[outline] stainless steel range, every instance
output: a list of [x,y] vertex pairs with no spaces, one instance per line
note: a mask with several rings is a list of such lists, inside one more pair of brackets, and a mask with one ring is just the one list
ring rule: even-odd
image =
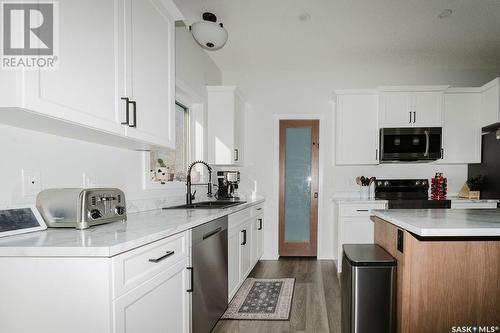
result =
[[375,184],[375,199],[381,199],[388,200],[388,209],[423,209],[436,208],[447,209],[451,208],[451,200],[429,200],[429,181],[426,179],[378,179]]

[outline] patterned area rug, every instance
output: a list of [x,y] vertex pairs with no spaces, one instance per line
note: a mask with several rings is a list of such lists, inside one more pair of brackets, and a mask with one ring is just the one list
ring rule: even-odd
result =
[[221,319],[252,320],[288,320],[289,318],[294,288],[295,278],[273,279],[261,279],[247,278],[242,285],[228,307]]

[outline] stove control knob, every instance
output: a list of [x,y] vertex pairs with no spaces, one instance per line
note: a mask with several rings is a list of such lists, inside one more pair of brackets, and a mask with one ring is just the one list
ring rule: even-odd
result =
[[383,182],[382,184],[382,181],[378,181],[377,184],[377,186],[382,186]]
[[389,186],[389,181],[385,181],[384,184],[384,186]]
[[421,182],[420,181],[416,181],[415,184],[416,186],[420,186],[421,184]]
[[422,183],[422,185],[427,185],[427,181],[425,180],[423,180]]

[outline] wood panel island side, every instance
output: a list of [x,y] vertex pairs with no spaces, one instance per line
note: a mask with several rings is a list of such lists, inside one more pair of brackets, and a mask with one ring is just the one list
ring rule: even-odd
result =
[[375,242],[397,259],[396,300],[397,333],[464,332],[469,328],[473,332],[500,332],[500,209],[472,210],[428,210],[395,210],[373,211],[371,218],[374,222]]

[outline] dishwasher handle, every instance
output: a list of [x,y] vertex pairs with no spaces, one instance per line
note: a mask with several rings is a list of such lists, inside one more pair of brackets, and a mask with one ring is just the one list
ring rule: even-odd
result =
[[219,227],[217,228],[213,231],[203,235],[202,238],[204,240],[211,237],[212,236],[218,233],[222,230],[222,227]]

